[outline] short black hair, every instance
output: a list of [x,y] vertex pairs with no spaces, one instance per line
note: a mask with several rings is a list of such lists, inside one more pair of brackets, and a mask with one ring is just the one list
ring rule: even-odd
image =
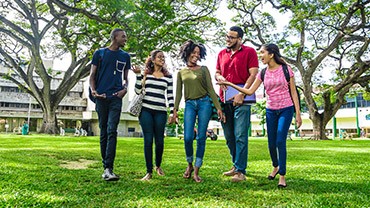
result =
[[239,37],[242,38],[243,38],[244,33],[241,27],[237,26],[233,26],[228,30],[237,32]]
[[113,40],[117,35],[117,33],[123,31],[124,33],[124,30],[120,28],[116,28],[112,30],[110,34],[110,39]]
[[191,40],[187,40],[181,47],[180,50],[180,54],[179,54],[181,58],[184,63],[187,63],[188,59],[190,55],[196,47],[199,47],[200,51],[200,60],[205,59],[206,53],[206,49],[204,45],[200,43],[195,43],[195,42]]

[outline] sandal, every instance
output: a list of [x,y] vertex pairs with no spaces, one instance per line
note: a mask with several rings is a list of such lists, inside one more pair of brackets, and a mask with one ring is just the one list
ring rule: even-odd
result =
[[162,167],[156,167],[155,169],[158,175],[160,176],[164,176],[165,175],[162,169],[160,168]]
[[194,170],[193,166],[188,166],[186,169],[186,170],[183,175],[183,178],[188,179],[191,177],[192,173]]
[[149,181],[152,177],[152,173],[148,173],[140,180],[143,181]]
[[194,176],[193,179],[196,183],[201,183],[203,180],[198,176]]
[[277,171],[273,176],[272,174],[267,177],[269,181],[270,180],[274,180],[277,174],[279,174],[279,170],[277,170]]

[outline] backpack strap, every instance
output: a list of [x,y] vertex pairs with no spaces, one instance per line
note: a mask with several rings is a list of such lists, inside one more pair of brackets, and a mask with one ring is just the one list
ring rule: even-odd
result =
[[284,74],[286,79],[289,85],[290,81],[290,77],[287,65],[285,64],[282,65]]
[[266,74],[267,67],[266,67],[262,69],[261,74],[261,78],[262,82],[264,82],[265,72]]
[[[261,73],[261,77],[262,83],[264,82],[265,72],[266,74],[267,67],[266,67],[262,69]],[[263,86],[264,90],[263,88],[263,97],[266,97],[265,88],[265,86]]]
[[101,74],[103,74],[104,70],[105,69],[100,69],[103,67],[101,67],[103,60],[106,50],[106,48],[100,48],[98,51],[99,55],[99,59],[97,69],[97,73],[95,77],[95,85],[98,86],[99,79]]
[[[291,99],[292,99],[293,105],[294,106],[294,102],[291,91],[290,84],[290,77],[287,65],[285,64],[281,66],[283,66],[283,70],[287,83],[288,81],[288,86]],[[297,86],[296,85],[295,91],[296,89],[297,99],[298,97],[299,108],[301,109],[300,93],[299,93],[298,89],[301,89],[303,92],[303,89]],[[295,112],[295,108],[294,107],[294,112]]]

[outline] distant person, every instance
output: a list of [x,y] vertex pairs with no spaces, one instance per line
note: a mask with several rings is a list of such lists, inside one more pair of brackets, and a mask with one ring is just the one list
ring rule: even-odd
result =
[[364,129],[362,128],[360,133],[361,137],[362,138],[366,138],[366,133]]
[[[298,98],[295,84],[293,71],[291,69],[283,59],[280,53],[278,46],[274,44],[268,44],[262,46],[260,50],[260,55],[262,63],[267,65],[267,69],[264,76],[264,79],[261,78],[261,72],[257,74],[257,78],[253,83],[251,87],[247,89],[240,87],[230,82],[218,82],[221,84],[232,86],[241,92],[249,95],[255,92],[263,82],[267,96],[266,109],[266,118],[268,138],[268,144],[270,156],[272,161],[273,169],[272,173],[268,177],[269,180],[273,180],[278,173],[280,175],[278,187],[287,187],[285,178],[286,172],[286,157],[287,159],[286,142],[288,133],[292,120],[295,109],[297,127],[299,128],[302,123]],[[284,65],[287,66],[290,77],[290,83],[287,82],[283,70]]]
[[81,133],[79,129],[76,127],[75,126],[75,131],[74,136],[75,136],[79,137]]
[[[177,77],[177,83],[174,115],[177,116],[177,112],[183,93],[184,93],[185,102],[184,121],[184,138],[186,158],[188,165],[184,174],[183,177],[187,179],[191,178],[192,173],[194,170],[194,174],[193,178],[195,182],[203,182],[199,175],[199,170],[203,163],[203,159],[205,151],[206,141],[206,133],[212,112],[211,99],[217,109],[218,117],[223,121],[223,116],[220,103],[219,102],[213,87],[209,71],[207,67],[198,65],[198,60],[205,59],[206,53],[206,49],[203,44],[196,43],[192,40],[188,40],[180,47],[180,55],[182,60],[186,65],[186,67],[178,72]],[[193,166],[194,156],[193,145],[193,141],[195,137],[194,128],[197,119],[197,126],[198,126],[196,139],[197,145],[194,167]]]
[[[233,165],[229,171],[222,173],[226,176],[232,176],[232,181],[237,182],[244,181],[246,172],[248,156],[248,132],[250,125],[251,105],[244,100],[245,95],[241,93],[235,95],[232,100],[226,100],[224,93],[226,86],[220,86],[220,96],[222,101],[225,102],[224,111],[226,118],[226,123],[222,123],[227,146],[228,146]],[[229,30],[225,37],[226,43],[226,48],[219,52],[217,60],[215,79],[220,82],[227,81],[231,83],[249,88],[252,84],[258,71],[258,59],[256,51],[253,48],[243,45],[243,38],[244,32],[239,26],[232,26]]]
[[8,133],[9,125],[10,124],[6,123],[5,124],[6,133]]
[[[116,153],[117,137],[117,129],[120,119],[122,104],[122,98],[126,95],[128,80],[127,81],[128,71],[131,67],[131,59],[129,54],[121,49],[120,48],[125,46],[127,39],[126,31],[117,28],[112,30],[110,36],[111,42],[109,47],[97,50],[93,55],[90,76],[90,88],[92,92],[91,94],[96,98],[96,110],[98,117],[100,132],[100,149],[104,171],[102,175],[102,178],[107,181],[114,181],[119,180],[119,177],[113,172]],[[100,54],[103,54],[101,58]]]
[[65,131],[63,127],[60,127],[60,136],[65,136]]
[[143,99],[142,109],[138,119],[143,132],[144,140],[144,153],[146,164],[146,175],[141,180],[146,181],[152,179],[153,165],[153,137],[155,142],[155,170],[160,177],[166,175],[161,167],[164,148],[164,136],[167,119],[167,103],[170,109],[170,116],[169,121],[171,121],[173,116],[174,99],[173,96],[173,80],[172,76],[167,69],[165,65],[165,57],[163,51],[159,50],[153,50],[147,60],[146,59],[144,74],[141,74],[141,69],[134,67],[132,71],[136,73],[137,79],[135,86],[135,91],[138,95],[143,89],[143,84],[145,89],[145,95]]
[[80,130],[80,135],[83,136],[87,136],[87,131],[81,127]]
[[27,122],[25,120],[24,123],[22,127],[22,135],[28,135],[29,131],[29,126]]

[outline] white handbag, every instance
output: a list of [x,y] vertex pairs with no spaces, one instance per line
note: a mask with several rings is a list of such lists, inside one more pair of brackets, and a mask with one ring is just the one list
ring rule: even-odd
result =
[[132,101],[130,102],[126,111],[127,112],[131,115],[137,117],[140,115],[142,107],[143,99],[145,95],[145,82],[146,76],[144,75],[142,82],[142,89],[140,93],[135,95]]

